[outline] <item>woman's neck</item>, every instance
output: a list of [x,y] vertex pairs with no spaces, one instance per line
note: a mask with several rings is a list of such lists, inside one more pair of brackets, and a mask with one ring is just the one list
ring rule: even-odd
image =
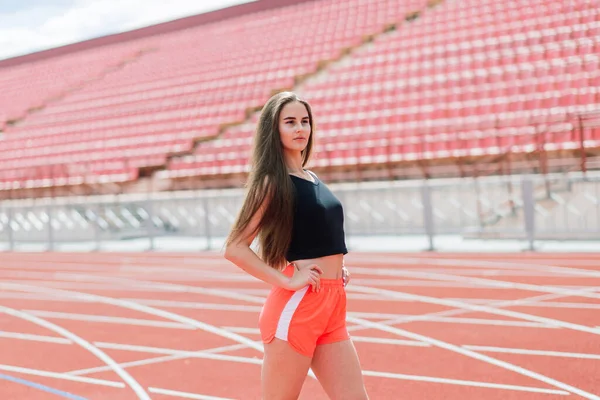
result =
[[298,153],[293,155],[287,154],[285,158],[285,162],[288,172],[293,173],[300,174],[304,174],[304,171],[302,163],[302,157],[301,153]]

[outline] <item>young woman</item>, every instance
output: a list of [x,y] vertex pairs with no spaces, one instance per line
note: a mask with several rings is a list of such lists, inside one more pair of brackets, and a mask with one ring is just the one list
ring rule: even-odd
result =
[[[357,354],[346,328],[346,296],[345,289],[349,276],[344,266],[344,256],[347,252],[343,224],[343,211],[341,203],[317,176],[304,168],[310,157],[313,144],[313,118],[310,105],[292,92],[282,92],[272,97],[263,107],[256,132],[246,197],[226,243],[225,258],[253,276],[273,286],[260,315],[259,325],[265,349],[262,370],[262,390],[264,400],[297,399],[310,367],[331,399],[356,400],[368,399]],[[259,256],[250,248],[258,235]]]

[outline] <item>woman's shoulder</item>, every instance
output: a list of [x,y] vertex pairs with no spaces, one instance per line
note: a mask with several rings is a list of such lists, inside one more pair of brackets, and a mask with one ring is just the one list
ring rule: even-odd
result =
[[316,179],[319,179],[318,175],[311,170],[307,169],[304,170]]

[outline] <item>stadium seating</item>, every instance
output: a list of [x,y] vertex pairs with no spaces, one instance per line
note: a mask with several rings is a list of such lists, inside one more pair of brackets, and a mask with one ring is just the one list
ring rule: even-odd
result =
[[[297,90],[312,102],[318,125],[318,137],[322,151],[315,161],[317,167],[365,164],[497,154],[507,151],[528,152],[544,142],[546,150],[579,148],[580,144],[572,118],[582,112],[600,108],[598,90],[600,86],[600,9],[597,2],[527,1],[473,1],[448,1],[424,13],[422,17],[376,39],[374,43],[358,50],[345,60],[329,67],[326,74],[307,81]],[[228,129],[222,139],[199,146],[195,155],[171,160],[167,177],[245,170],[255,117],[246,124]],[[600,131],[596,128],[586,132],[586,147],[600,146]]]
[[64,95],[90,79],[100,78],[103,73],[118,65],[122,61],[134,56],[132,49],[126,45],[112,46],[109,51],[101,49],[94,49],[65,56],[53,58],[40,62],[33,62],[0,69],[0,109],[1,119],[0,128],[4,128],[6,123],[20,120],[27,116],[28,110],[34,110],[45,106],[47,102]]
[[[600,109],[600,1],[516,0],[501,1],[485,0],[444,1],[429,9],[425,0],[319,0],[255,13],[171,33],[160,34],[35,63],[0,70],[0,106],[5,112],[0,151],[0,189],[93,183],[134,181],[145,168],[150,172],[167,166],[155,176],[169,178],[220,175],[245,172],[254,128],[258,115],[256,111],[275,90],[293,89],[304,95],[314,107],[320,151],[316,155],[314,167],[335,167],[501,154],[506,151],[529,152],[544,144],[546,150],[566,150],[581,147],[581,139],[574,123],[579,113]],[[584,146],[600,147],[600,128],[585,129]],[[412,22],[404,22],[409,13],[422,10]],[[374,36],[373,43],[363,43],[367,36]],[[384,33],[392,23],[396,28]]]
[[[412,4],[422,4],[422,1],[398,2],[394,0],[380,0],[367,3],[357,0],[324,0],[279,8],[173,33],[144,38],[130,43],[129,47],[144,53],[138,59],[106,75],[100,80],[92,81],[62,99],[46,104],[44,108],[13,127],[7,128],[0,155],[0,181],[25,180],[24,186],[36,186],[50,183],[96,182],[134,179],[139,168],[165,165],[168,155],[189,152],[195,140],[216,137],[221,126],[244,120],[248,109],[259,107],[274,90],[293,87],[297,78],[315,72],[320,62],[338,58],[345,49],[361,44],[365,36],[376,34],[403,15]],[[71,58],[71,67],[79,67],[78,55]]]

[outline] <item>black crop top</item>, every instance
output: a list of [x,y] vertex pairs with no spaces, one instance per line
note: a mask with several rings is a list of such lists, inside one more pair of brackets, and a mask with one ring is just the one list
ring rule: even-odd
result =
[[311,259],[336,254],[347,254],[344,229],[344,217],[342,204],[323,182],[321,182],[315,174],[309,172],[316,182],[313,182],[290,174],[295,190],[295,205],[291,243],[286,254],[286,260],[290,262],[301,259]]

